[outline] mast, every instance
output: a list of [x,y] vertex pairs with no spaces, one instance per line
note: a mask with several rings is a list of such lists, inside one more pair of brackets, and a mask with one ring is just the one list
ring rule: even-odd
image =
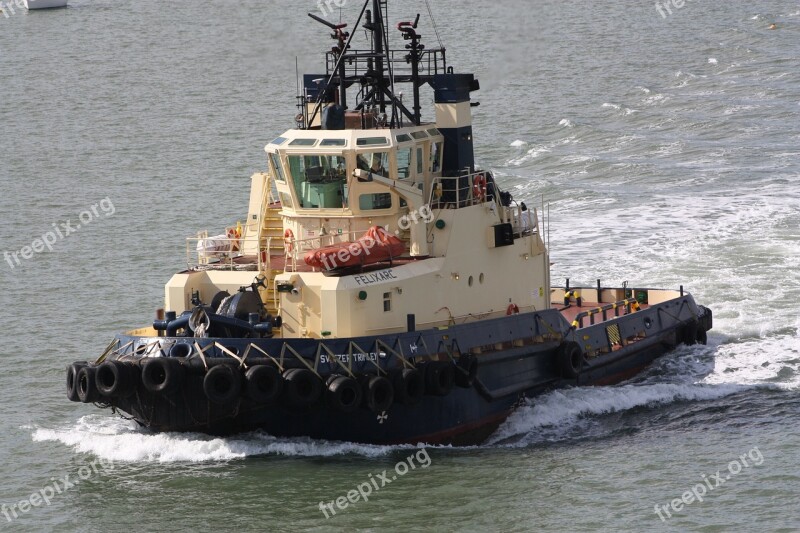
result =
[[385,25],[382,4],[385,4],[386,0],[373,0],[373,11],[375,15],[372,31],[373,31],[374,53],[376,58],[375,67],[375,71],[380,112],[385,114],[386,110],[386,87],[384,54],[385,47],[384,39]]
[[[365,0],[355,28],[364,20],[363,27],[367,33],[368,49],[351,49],[350,45],[357,32],[347,33],[344,29],[346,24],[333,24],[309,12],[310,17],[334,30],[333,38],[338,42],[327,54],[327,73],[306,77],[304,100],[304,117],[298,116],[298,124],[306,128],[312,128],[319,113],[331,106],[341,106],[337,112],[349,115],[360,112],[364,128],[386,127],[391,128],[402,127],[405,119],[418,126],[422,124],[421,87],[428,84],[435,88],[434,80],[453,70],[448,69],[444,47],[428,50],[422,43],[422,36],[417,33],[420,14],[411,22],[399,22],[397,29],[406,43],[402,48],[391,49],[389,43],[388,0]],[[407,107],[395,91],[398,84],[412,84],[413,104]],[[360,84],[361,90],[356,96],[355,106],[349,107],[347,89],[354,84]],[[364,118],[373,113],[375,119]],[[386,111],[391,105],[391,115]]]

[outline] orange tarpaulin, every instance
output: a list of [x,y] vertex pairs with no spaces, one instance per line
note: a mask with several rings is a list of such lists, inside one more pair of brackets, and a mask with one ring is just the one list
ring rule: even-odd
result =
[[309,252],[304,256],[304,261],[309,266],[326,270],[334,270],[340,268],[369,265],[398,257],[405,252],[405,243],[395,236],[388,233],[383,227],[373,226],[365,234],[355,242],[341,243],[316,249]]

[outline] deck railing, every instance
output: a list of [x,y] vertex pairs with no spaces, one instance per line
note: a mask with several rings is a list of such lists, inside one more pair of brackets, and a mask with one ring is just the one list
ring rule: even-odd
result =
[[528,235],[539,232],[538,212],[536,208],[523,210],[521,205],[514,201],[508,207],[501,204],[499,191],[487,172],[463,173],[455,177],[439,177],[434,179],[430,199],[430,206],[434,209],[455,209],[484,204],[492,204],[499,212],[502,222],[512,224],[515,234]]
[[321,248],[338,244],[349,243],[353,243],[366,233],[363,229],[362,231],[355,231],[339,233],[330,233],[303,239],[288,238],[284,239],[285,252],[286,256],[286,264],[285,268],[287,272],[292,272],[297,271],[297,265],[303,262],[303,257],[305,253]]
[[[240,270],[269,271],[271,267],[271,257],[269,251],[272,238],[267,238],[260,247],[258,237],[246,238],[230,238],[226,236],[208,236],[206,231],[195,237],[186,238],[187,269],[192,270]],[[259,253],[246,255],[241,251],[245,249],[245,243],[254,245],[254,248],[259,249]]]

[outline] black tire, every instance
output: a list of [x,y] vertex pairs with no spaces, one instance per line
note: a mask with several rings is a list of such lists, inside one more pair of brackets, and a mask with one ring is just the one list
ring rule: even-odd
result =
[[330,404],[338,410],[345,413],[350,413],[356,410],[361,404],[363,396],[361,388],[356,380],[347,376],[339,375],[331,375],[327,381],[327,397]]
[[284,392],[290,404],[297,406],[308,406],[313,404],[319,400],[322,392],[322,384],[319,378],[311,371],[303,368],[304,369],[290,369],[283,372],[284,386]]
[[451,393],[455,383],[456,367],[452,362],[446,361],[431,361],[425,365],[425,387],[427,395],[440,396],[445,396]]
[[205,394],[209,401],[216,404],[223,405],[235,402],[240,396],[242,389],[242,376],[240,372],[230,364],[220,364],[211,368],[207,373],[203,381],[203,389]]
[[362,378],[362,387],[364,399],[364,405],[374,413],[380,413],[389,409],[394,401],[394,389],[390,381],[385,377],[369,375]]
[[251,367],[245,374],[246,385],[246,396],[258,404],[272,404],[276,402],[283,390],[284,382],[280,373],[274,366],[266,365],[259,365]]
[[560,344],[557,354],[558,364],[562,372],[562,376],[570,379],[577,378],[583,368],[584,362],[584,355],[579,345],[574,342],[568,341]]
[[409,406],[413,406],[417,405],[422,401],[425,391],[425,386],[424,375],[420,370],[414,369],[399,369],[394,371],[390,374],[395,393],[394,398],[395,402]]
[[477,359],[473,356],[469,355],[462,355],[458,361],[455,374],[455,382],[458,387],[465,388],[471,388],[474,384],[477,375],[478,365]]
[[67,367],[66,379],[67,397],[70,401],[79,402],[77,383],[78,385],[78,371],[89,364],[86,362],[75,362]]
[[97,401],[100,399],[100,395],[96,387],[95,379],[96,367],[84,366],[78,371],[77,378],[77,392],[80,403],[92,403]]
[[692,320],[692,321],[684,325],[682,329],[682,342],[687,345],[693,345],[697,343],[698,339],[699,325],[696,320]]
[[696,340],[698,344],[707,345],[708,340],[707,331],[706,331],[701,328],[699,328],[697,333]]
[[101,395],[114,398],[130,396],[134,391],[135,386],[134,377],[131,366],[117,361],[106,361],[97,367],[95,378],[96,388]]
[[161,394],[165,394],[177,389],[182,384],[184,377],[184,369],[177,360],[170,358],[159,357],[157,358],[147,358],[142,365],[141,375],[143,384],[146,390],[152,393]]
[[698,307],[700,308],[699,318],[703,328],[706,332],[713,329],[713,315],[712,311],[708,308],[702,305]]

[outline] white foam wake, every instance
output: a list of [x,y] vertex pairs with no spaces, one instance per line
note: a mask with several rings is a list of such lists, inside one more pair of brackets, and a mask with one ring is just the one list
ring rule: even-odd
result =
[[526,435],[542,429],[561,430],[566,433],[584,418],[630,410],[638,407],[664,405],[679,401],[704,401],[716,399],[733,394],[747,388],[741,385],[722,385],[652,384],[646,385],[630,384],[617,387],[581,388],[554,391],[531,401],[513,414],[493,436],[490,442],[500,442],[516,436]]
[[714,372],[705,377],[704,383],[715,384],[728,384],[732,383],[753,385],[766,384],[788,390],[797,390],[800,386],[800,336],[796,333],[791,335],[783,335],[767,337],[760,337],[745,341],[721,345],[716,354]]
[[77,453],[90,453],[105,460],[128,462],[156,462],[161,463],[184,462],[214,462],[241,459],[249,456],[268,455],[315,457],[326,457],[348,455],[371,457],[384,456],[397,449],[411,447],[367,445],[341,442],[317,441],[309,439],[279,439],[262,432],[255,432],[227,438],[217,438],[200,434],[159,433],[155,434],[137,427],[134,423],[110,416],[98,415],[88,415],[79,419],[73,426],[56,429],[33,428],[32,437],[35,442],[54,441],[70,447]]

